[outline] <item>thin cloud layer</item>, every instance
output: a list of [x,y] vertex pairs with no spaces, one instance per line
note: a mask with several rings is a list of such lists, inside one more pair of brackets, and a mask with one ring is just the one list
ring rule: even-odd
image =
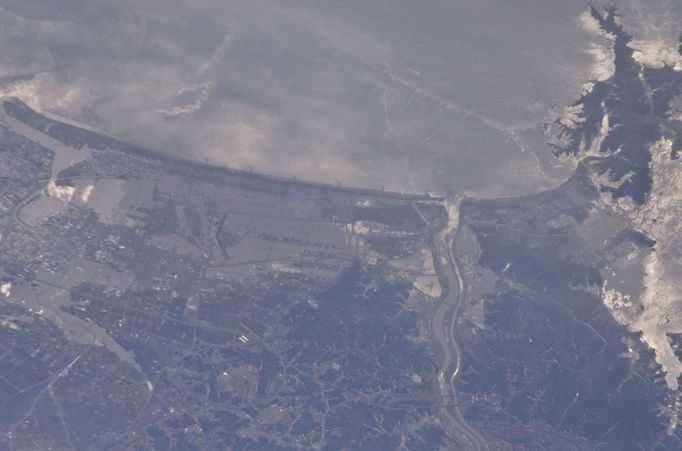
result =
[[[585,6],[583,1],[562,2],[549,12],[540,0],[526,0],[523,9],[502,0],[489,2],[462,1],[452,5],[434,1],[428,9],[409,2],[318,2],[311,4],[292,1],[103,1],[58,0],[47,8],[0,0],[0,9],[3,92],[18,95],[37,108],[93,124],[123,138],[187,157],[262,172],[329,182],[399,190],[511,195],[535,191],[558,184],[566,173],[554,167],[541,135],[541,126],[554,106],[570,103],[579,93],[583,82],[591,77],[593,59],[587,52],[596,38],[582,29],[578,19]],[[20,80],[6,77],[35,74]]]

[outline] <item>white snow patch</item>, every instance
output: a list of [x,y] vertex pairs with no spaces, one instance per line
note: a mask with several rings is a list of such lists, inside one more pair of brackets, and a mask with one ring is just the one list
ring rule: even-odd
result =
[[54,180],[50,180],[46,188],[46,194],[51,197],[56,198],[65,202],[70,202],[75,192],[75,188],[70,186],[57,186]]
[[633,58],[641,64],[648,67],[659,69],[668,66],[677,71],[682,70],[682,54],[681,56],[678,49],[679,43],[659,39],[647,40],[639,40],[635,39],[629,43],[629,47],[634,49]]
[[21,329],[18,325],[11,321],[5,320],[1,321],[0,320],[0,324],[1,326],[9,328],[13,330],[21,330]]
[[166,117],[174,117],[191,113],[197,110],[203,105],[203,101],[198,99],[193,102],[179,106],[175,106],[171,108],[167,109],[161,109],[157,110],[158,113]]
[[600,81],[604,81],[611,77],[615,71],[615,54],[613,49],[614,35],[605,31],[600,27],[599,23],[592,15],[589,8],[579,16],[580,21],[583,29],[598,38],[602,42],[596,43],[592,43],[587,51],[594,59],[592,70],[592,74],[595,80]]
[[666,381],[671,389],[678,390],[677,378],[682,374],[682,363],[677,357],[666,334],[668,332],[678,333],[682,332],[682,288],[676,274],[669,274],[665,263],[659,259],[656,253],[651,253],[644,262],[646,272],[645,279],[645,289],[642,300],[645,309],[643,313],[633,324],[633,329],[642,331],[642,338],[656,353],[656,359],[666,374]]
[[352,224],[352,230],[354,234],[363,235],[367,235],[371,233],[371,229],[370,226],[362,221],[358,221]]
[[81,192],[80,198],[83,203],[87,202],[91,194],[94,187],[94,185],[87,185]]
[[[604,112],[601,123],[600,130],[598,134],[593,140],[590,146],[586,151],[585,156],[602,156],[600,151],[602,143],[610,131],[610,119],[608,113]],[[605,108],[602,103],[602,108],[606,109]]]
[[[644,277],[644,290],[640,300],[644,310],[633,319],[628,318],[629,326],[633,331],[642,331],[642,340],[655,351],[657,360],[666,374],[665,378],[669,387],[674,390],[678,389],[677,379],[682,373],[682,362],[678,359],[666,334],[671,333],[682,333],[682,280],[679,276],[682,272],[682,220],[682,161],[671,159],[672,141],[664,137],[649,148],[652,157],[651,168],[653,182],[651,192],[645,204],[640,207],[628,198],[622,198],[613,203],[606,193],[603,202],[613,205],[617,212],[629,218],[634,228],[642,231],[656,242],[654,249],[643,261]],[[607,289],[603,291],[603,298],[605,303],[614,307],[625,306],[629,300]],[[613,314],[616,319],[623,318]]]
[[604,280],[602,291],[602,298],[605,305],[613,312],[620,310],[629,308],[633,305],[631,300],[631,296],[627,294],[622,293],[612,288],[608,288],[608,281]]
[[610,40],[615,40],[615,35],[607,32],[602,29],[597,19],[593,17],[591,11],[587,8],[579,17],[580,21],[583,29],[595,35],[604,37]]
[[170,108],[156,110],[158,113],[167,118],[171,118],[192,113],[200,109],[208,97],[214,84],[210,81],[205,83],[191,85],[178,91],[175,95],[182,96],[192,96],[195,98],[191,101],[186,101],[180,105],[176,105]]
[[278,272],[292,274],[296,274],[302,272],[298,268],[279,262],[271,262],[269,265],[271,270]]
[[199,76],[204,76],[214,68],[227,54],[230,48],[232,40],[231,39],[231,35],[229,32],[224,35],[223,39],[218,47],[207,61],[202,64],[199,68],[197,72]]
[[0,293],[4,295],[6,296],[4,297],[10,297],[11,293],[12,284],[11,282],[7,282],[1,285],[0,286]]
[[596,44],[592,44],[590,48],[586,51],[593,57],[594,62],[591,69],[592,75],[597,81],[605,81],[612,77],[615,72],[615,54],[613,50],[610,46]]
[[564,109],[563,113],[559,119],[559,123],[565,127],[572,129],[581,124],[585,122],[585,118],[582,116],[583,110],[583,104],[577,104],[579,105],[570,106]]
[[445,228],[443,232],[443,237],[448,236],[455,232],[459,225],[459,208],[461,201],[464,197],[464,192],[463,195],[453,201],[448,200],[445,205],[447,210],[448,216],[448,223]]
[[16,98],[20,99],[32,108],[35,109],[39,109],[40,105],[40,99],[35,84],[30,81],[21,81],[16,83],[11,83],[0,90],[0,98]]
[[595,84],[592,82],[586,82],[582,84],[581,89],[581,95],[583,96],[588,94],[591,93],[594,88]]

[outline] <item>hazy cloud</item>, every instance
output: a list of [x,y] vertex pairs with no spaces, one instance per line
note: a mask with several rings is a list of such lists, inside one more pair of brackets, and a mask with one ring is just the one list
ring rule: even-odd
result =
[[[404,190],[468,191],[484,194],[512,194],[533,191],[559,183],[562,172],[551,173],[550,157],[541,134],[541,125],[552,109],[572,102],[579,94],[583,82],[590,78],[593,61],[588,52],[596,38],[582,29],[579,18],[587,4],[581,0],[559,2],[549,9],[543,0],[525,0],[521,6],[503,0],[442,2],[383,1],[307,2],[288,0],[213,1],[133,0],[57,0],[33,2],[1,0],[0,71],[3,92],[17,94],[36,107],[90,123],[130,140],[191,158],[301,178]],[[36,72],[30,80],[7,78]]]

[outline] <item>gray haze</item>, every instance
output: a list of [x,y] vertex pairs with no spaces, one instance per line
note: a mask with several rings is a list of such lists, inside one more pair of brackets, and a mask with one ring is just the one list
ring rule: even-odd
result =
[[578,18],[588,4],[584,0],[557,1],[549,8],[546,0],[369,1],[209,0],[54,0],[48,1],[0,0],[0,71],[5,93],[18,95],[33,106],[102,128],[117,136],[189,158],[298,178],[399,190],[509,195],[534,191],[557,184],[566,173],[555,170],[541,127],[560,106],[572,103],[591,74],[594,58],[588,51],[595,37],[584,31]]

